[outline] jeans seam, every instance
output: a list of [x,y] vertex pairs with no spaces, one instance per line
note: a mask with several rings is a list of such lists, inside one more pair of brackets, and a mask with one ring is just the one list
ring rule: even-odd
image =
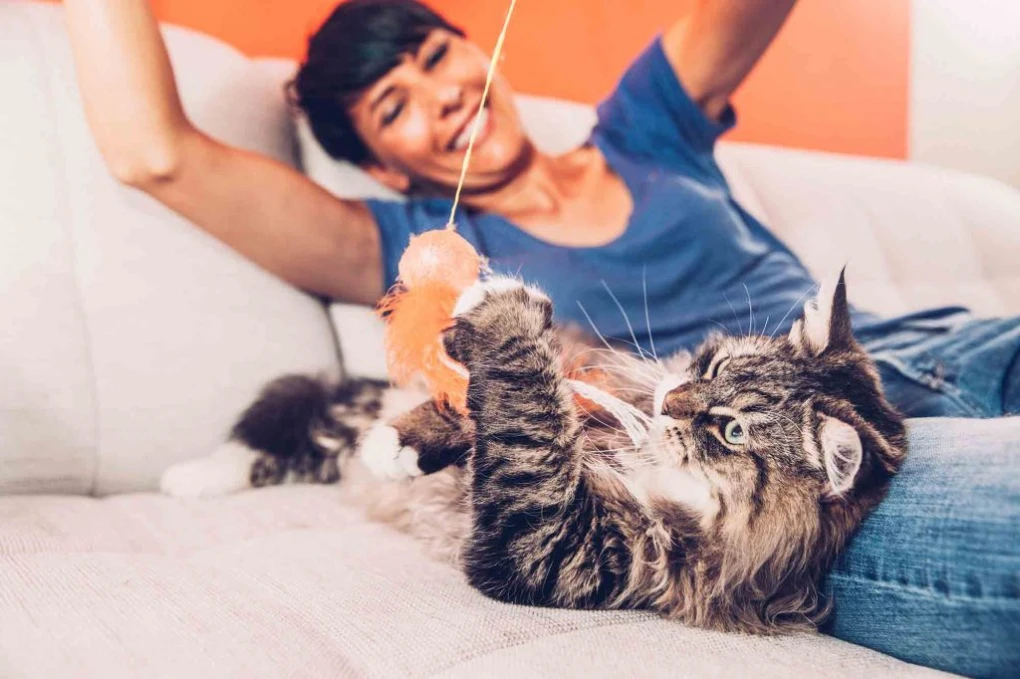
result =
[[830,581],[840,579],[873,585],[878,585],[893,589],[904,590],[918,594],[923,594],[935,599],[992,602],[1020,603],[1020,598],[1013,596],[975,596],[967,594],[947,594],[930,588],[883,579],[878,579],[855,575],[833,572],[827,577]]
[[968,394],[951,381],[941,378],[934,384],[920,373],[925,372],[896,357],[879,353],[871,357],[878,365],[883,363],[893,369],[902,377],[930,391],[950,400],[955,405],[968,413],[970,417],[978,419],[988,417],[987,409],[980,403],[970,398]]
[[1013,413],[1007,411],[1007,402],[1008,398],[1011,394],[1011,386],[1008,382],[1012,376],[1013,372],[1020,366],[1020,351],[1019,349],[1009,362],[1005,371],[1004,370],[1001,386],[1001,410],[1003,415],[1008,416],[1014,414],[1020,414],[1020,411]]

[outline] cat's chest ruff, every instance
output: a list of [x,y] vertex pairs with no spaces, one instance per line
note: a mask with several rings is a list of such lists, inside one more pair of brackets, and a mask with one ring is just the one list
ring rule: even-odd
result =
[[641,503],[647,505],[664,501],[682,505],[698,518],[702,529],[706,530],[712,525],[719,513],[720,505],[713,485],[703,473],[686,465],[681,467],[671,466],[656,465],[631,472],[629,483],[631,490]]

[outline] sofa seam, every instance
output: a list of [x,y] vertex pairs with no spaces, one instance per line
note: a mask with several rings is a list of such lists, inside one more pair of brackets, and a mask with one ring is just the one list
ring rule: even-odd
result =
[[[77,220],[70,206],[71,200],[67,194],[59,201],[65,218],[62,222],[70,247],[70,257],[76,306],[82,329],[82,337],[85,348],[86,363],[90,379],[93,434],[93,469],[87,492],[88,496],[94,496],[98,484],[101,456],[101,436],[98,376],[95,359],[93,336],[85,306],[75,226]],[[63,145],[65,134],[65,125],[60,123],[58,113],[54,104],[54,94],[57,89],[53,81],[53,63],[43,45],[44,41],[38,23],[38,18],[30,12],[25,12],[29,22],[37,38],[35,43],[39,51],[42,63],[46,68],[47,106],[54,122],[54,131],[61,145],[54,154],[59,165],[66,187],[71,188],[71,184],[66,151]]]

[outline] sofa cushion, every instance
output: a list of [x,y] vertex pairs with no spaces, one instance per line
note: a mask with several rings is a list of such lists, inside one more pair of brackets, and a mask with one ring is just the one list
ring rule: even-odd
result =
[[369,523],[342,501],[335,487],[288,486],[252,491],[216,500],[182,501],[146,494],[97,499],[68,497],[0,497],[0,662],[5,679],[156,676],[171,677],[445,677],[449,678],[567,676],[591,677],[874,677],[943,676],[825,636],[807,635],[768,639],[695,630],[640,612],[583,612],[512,606],[488,600],[467,585],[457,570],[428,559],[414,541],[383,526]]
[[783,149],[747,144],[721,144],[718,156],[737,197],[795,251],[816,278],[831,276],[846,264],[851,300],[864,308],[889,316],[942,305],[962,305],[983,316],[1020,315],[1020,270],[1015,257],[1020,250],[1020,192],[998,180],[918,163]]
[[[288,371],[338,371],[335,345],[323,305],[272,277],[143,194],[118,185],[109,177],[82,116],[61,9],[58,5],[0,2],[0,85],[4,94],[0,121],[0,319],[0,492],[108,492],[154,487],[163,468],[174,462],[207,453],[224,437],[233,420],[266,380]],[[186,109],[200,128],[229,143],[291,163],[295,143],[279,84],[227,45],[192,32],[170,28],[165,31]]]

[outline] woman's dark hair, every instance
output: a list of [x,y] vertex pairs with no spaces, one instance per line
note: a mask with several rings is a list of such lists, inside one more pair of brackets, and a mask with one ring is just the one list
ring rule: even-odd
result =
[[371,159],[371,152],[357,134],[348,111],[356,98],[399,63],[404,54],[415,54],[431,30],[442,29],[464,36],[462,31],[416,0],[349,0],[340,4],[309,40],[307,54],[296,76],[289,86],[291,101],[305,113],[317,141],[331,157],[359,164]]

